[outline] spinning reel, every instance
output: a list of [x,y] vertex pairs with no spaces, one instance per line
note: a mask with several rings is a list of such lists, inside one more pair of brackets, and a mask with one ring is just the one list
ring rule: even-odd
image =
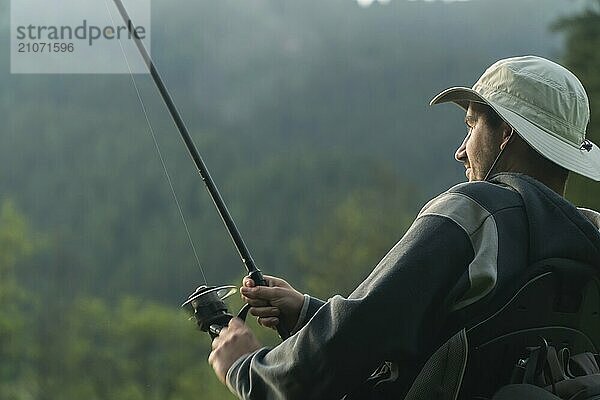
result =
[[[230,285],[218,286],[208,286],[202,285],[195,290],[181,306],[190,314],[190,319],[194,318],[200,330],[209,333],[212,339],[218,336],[223,328],[227,326],[233,315],[229,313],[223,300],[227,298],[236,292],[236,287]],[[237,316],[239,319],[245,320],[249,307],[248,303],[242,307]]]

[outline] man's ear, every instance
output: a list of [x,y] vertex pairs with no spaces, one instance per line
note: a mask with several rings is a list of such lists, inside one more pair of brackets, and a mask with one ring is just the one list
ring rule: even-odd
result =
[[510,141],[515,132],[513,128],[505,122],[502,122],[502,127],[501,125],[502,133],[502,141],[500,145],[500,149],[503,150],[507,145]]

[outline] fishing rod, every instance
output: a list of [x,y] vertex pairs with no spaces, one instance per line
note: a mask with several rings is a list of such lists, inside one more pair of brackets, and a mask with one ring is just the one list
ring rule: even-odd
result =
[[[219,214],[250,277],[259,286],[267,286],[267,282],[258,268],[235,223],[220,193],[194,143],[184,122],[171,96],[138,33],[137,28],[129,16],[121,0],[113,0],[127,27],[130,35],[133,39],[170,114],[191,157]],[[235,286],[212,286],[204,285],[197,288],[181,306],[187,310],[194,316],[200,329],[210,334],[213,338],[217,336],[222,328],[226,326],[232,317],[228,312],[223,300],[235,292]],[[246,303],[238,313],[238,317],[244,321],[250,306]],[[280,324],[277,328],[277,332],[282,339],[289,337],[289,333]]]

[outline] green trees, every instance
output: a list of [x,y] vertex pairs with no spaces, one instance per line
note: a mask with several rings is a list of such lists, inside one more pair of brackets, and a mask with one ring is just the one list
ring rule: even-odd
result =
[[228,390],[218,382],[206,360],[211,347],[208,336],[195,330],[192,322],[188,321],[182,310],[125,296],[113,303],[98,298],[78,297],[72,303],[62,304],[57,299],[41,297],[35,292],[25,289],[19,281],[19,268],[30,270],[34,259],[32,255],[37,243],[29,229],[24,217],[10,201],[5,200],[0,207],[0,396],[2,400],[41,400],[72,399],[109,400],[115,399],[142,400],[226,399],[231,397]]
[[33,321],[29,318],[32,314],[33,302],[29,293],[17,282],[17,269],[20,262],[32,253],[33,245],[24,218],[17,210],[11,201],[4,200],[0,206],[0,398],[10,400],[34,398],[35,390],[35,385],[30,385],[34,370],[32,362],[36,353],[31,345],[33,341],[32,336]]
[[57,318],[57,324],[52,330],[52,336],[47,342],[53,346],[41,349],[42,357],[37,365],[45,370],[39,372],[40,399],[78,399],[82,398],[99,400],[120,399],[136,400],[219,399],[231,396],[226,388],[219,383],[206,361],[210,347],[208,336],[195,330],[192,322],[187,321],[183,313],[171,308],[156,304],[148,304],[139,299],[124,298],[112,306],[100,299],[80,298],[68,308],[63,318]]
[[349,193],[335,206],[310,235],[292,240],[292,247],[298,269],[302,271],[308,292],[326,299],[336,293],[347,295],[368,275],[376,264],[403,234],[417,213],[413,211],[414,193],[410,187],[399,187],[398,178],[383,169],[373,174],[374,181]]

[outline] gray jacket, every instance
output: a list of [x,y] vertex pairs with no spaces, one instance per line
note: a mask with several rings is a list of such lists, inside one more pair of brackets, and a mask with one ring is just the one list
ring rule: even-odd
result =
[[227,382],[231,390],[242,399],[338,399],[358,389],[383,361],[392,366],[393,373],[370,390],[369,398],[401,398],[429,356],[454,333],[474,320],[498,301],[494,296],[498,289],[508,284],[534,262],[549,258],[567,258],[593,265],[600,270],[600,214],[589,210],[579,210],[545,186],[528,176],[505,173],[494,176],[491,181],[459,184],[430,201],[421,211],[407,232],[349,297],[334,296],[325,302],[310,297],[305,303],[298,331],[273,349],[263,348],[239,359],[228,371]]

